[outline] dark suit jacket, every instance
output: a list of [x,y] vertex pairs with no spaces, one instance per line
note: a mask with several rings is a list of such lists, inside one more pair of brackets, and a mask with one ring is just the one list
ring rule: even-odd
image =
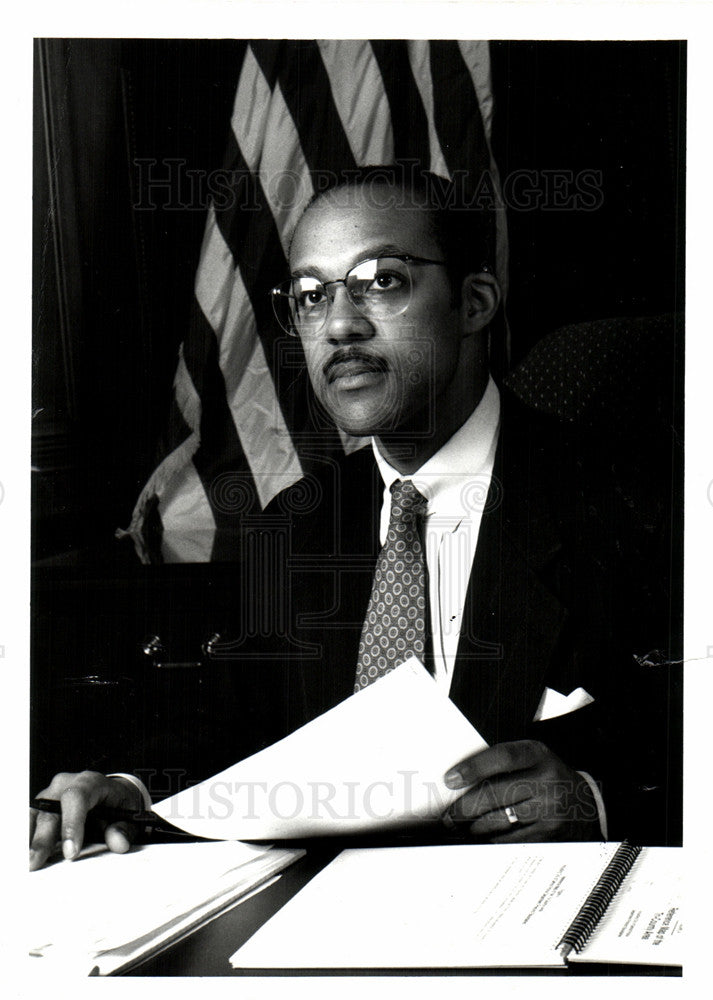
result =
[[[679,789],[676,781],[679,707],[671,695],[669,674],[642,669],[633,657],[667,645],[666,621],[641,584],[655,568],[647,564],[646,532],[638,522],[638,512],[618,490],[604,449],[590,432],[577,432],[554,419],[538,415],[504,393],[502,426],[493,478],[484,513],[466,603],[450,697],[490,744],[529,737],[546,743],[573,768],[585,770],[601,783],[610,823],[610,835],[664,843],[678,840]],[[352,694],[359,637],[379,547],[378,530],[383,487],[370,447],[343,459],[316,467],[306,481],[278,496],[267,510],[268,531],[283,538],[271,601],[286,627],[271,627],[264,661],[277,655],[284,665],[280,682],[288,687],[283,726],[288,732]],[[557,719],[533,724],[533,717],[545,685],[565,694],[581,686],[595,698],[594,704]],[[282,646],[278,652],[274,636],[282,631]]]
[[[651,478],[643,501],[638,501],[630,481],[623,490],[613,467],[611,445],[595,433],[534,412],[504,390],[502,424],[492,482],[482,521],[467,599],[450,697],[489,743],[528,738],[542,740],[572,768],[587,771],[601,784],[612,838],[654,843],[680,843],[681,709],[677,667],[640,665],[634,657],[670,647],[669,566],[655,556],[665,551],[654,513],[666,507],[651,503]],[[353,690],[358,644],[379,546],[378,532],[383,487],[370,447],[335,461],[315,460],[307,478],[278,496],[253,522],[243,519],[241,561],[211,566],[209,586],[225,605],[230,637],[203,671],[197,703],[186,701],[182,718],[174,701],[168,742],[179,741],[176,748],[146,745],[136,759],[153,766],[159,760],[179,761],[186,769],[182,782],[203,778],[279,739],[349,696]],[[596,699],[593,704],[560,718],[534,724],[533,717],[545,685],[565,694],[581,686]]]

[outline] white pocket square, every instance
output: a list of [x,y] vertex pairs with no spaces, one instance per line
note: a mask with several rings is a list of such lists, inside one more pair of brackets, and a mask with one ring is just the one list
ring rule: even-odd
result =
[[545,688],[537,708],[533,721],[544,721],[573,712],[593,702],[594,698],[582,687],[578,687],[566,696],[550,688]]

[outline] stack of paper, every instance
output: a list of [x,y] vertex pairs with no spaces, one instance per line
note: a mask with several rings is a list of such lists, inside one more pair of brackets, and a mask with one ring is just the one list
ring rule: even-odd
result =
[[38,957],[38,967],[53,973],[59,969],[77,974],[108,974],[128,966],[162,948],[267,881],[305,853],[301,850],[268,848],[236,842],[180,844],[157,844],[138,847],[126,855],[113,854],[100,847],[87,848],[75,862],[60,861],[44,870],[29,874],[29,911],[32,915],[32,955]]

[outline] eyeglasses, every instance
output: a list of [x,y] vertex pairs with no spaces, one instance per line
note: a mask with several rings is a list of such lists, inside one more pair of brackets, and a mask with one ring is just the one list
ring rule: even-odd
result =
[[359,263],[349,270],[344,278],[323,282],[312,276],[294,276],[272,289],[270,293],[276,318],[285,331],[294,336],[311,336],[319,332],[326,320],[330,304],[334,299],[335,292],[329,288],[343,283],[350,302],[366,317],[380,319],[392,317],[403,313],[409,305],[413,286],[412,265],[444,265],[445,261],[434,260],[408,255],[388,255]]

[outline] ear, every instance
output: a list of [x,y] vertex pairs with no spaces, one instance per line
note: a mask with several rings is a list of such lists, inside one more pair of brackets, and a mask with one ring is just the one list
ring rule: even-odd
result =
[[501,293],[499,285],[494,275],[486,271],[471,273],[463,281],[461,291],[461,318],[464,337],[479,332],[486,328],[492,320],[498,310],[501,300]]

